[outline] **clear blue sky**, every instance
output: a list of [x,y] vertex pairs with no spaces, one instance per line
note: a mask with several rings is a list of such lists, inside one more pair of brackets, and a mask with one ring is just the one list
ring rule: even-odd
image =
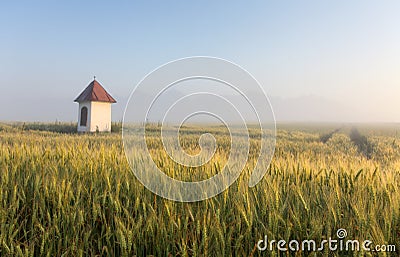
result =
[[[77,107],[73,100],[96,75],[99,80],[119,102],[114,109],[114,119],[120,119],[127,96],[141,78],[159,65],[177,58],[196,55],[216,56],[230,60],[244,67],[258,79],[271,97],[276,98],[279,106],[290,106],[317,99],[315,104],[328,103],[354,110],[357,115],[350,117],[344,112],[334,114],[337,120],[384,121],[400,121],[400,1],[262,1],[256,2],[242,1],[143,1],[136,3],[132,1],[17,1],[1,1],[0,6],[0,86],[3,98],[0,104],[0,120],[33,120],[50,121],[59,120],[72,121],[76,119]],[[277,118],[291,119],[291,108],[279,107]]]

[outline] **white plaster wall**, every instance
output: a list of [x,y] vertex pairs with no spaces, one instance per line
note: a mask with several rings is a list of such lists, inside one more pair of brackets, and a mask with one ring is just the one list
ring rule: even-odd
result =
[[[91,103],[89,102],[81,102],[80,104],[79,102],[78,116],[78,120],[77,131],[80,132],[88,132],[90,127],[91,113]],[[81,110],[83,106],[87,107],[88,111],[87,122],[87,126],[80,126],[81,114]]]
[[97,128],[101,132],[110,132],[111,130],[111,103],[103,102],[91,102],[90,114],[90,122],[88,123],[90,127],[90,132],[96,132]]

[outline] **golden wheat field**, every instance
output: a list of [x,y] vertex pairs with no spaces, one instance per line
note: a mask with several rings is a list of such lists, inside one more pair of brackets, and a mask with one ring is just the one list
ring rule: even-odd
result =
[[[348,125],[335,132],[336,125],[307,126],[284,124],[278,126],[275,155],[262,181],[255,187],[248,187],[249,174],[257,148],[257,137],[252,138],[252,148],[246,168],[237,181],[228,189],[214,198],[194,203],[181,203],[163,199],[146,189],[131,172],[124,153],[120,133],[102,134],[86,134],[62,133],[35,130],[20,126],[2,125],[0,134],[0,256],[398,256],[400,248],[400,132],[399,126],[359,127],[357,131]],[[267,236],[271,239],[286,241],[312,239],[319,242],[330,237],[335,238],[337,229],[345,228],[349,239],[370,240],[376,245],[395,245],[397,252],[331,251],[327,248],[322,251],[261,251],[257,248],[257,242]],[[219,134],[217,141],[219,145],[212,165],[207,165],[198,170],[188,170],[176,165],[166,158],[158,141],[156,131],[148,140],[152,155],[160,167],[169,175],[183,180],[192,178],[203,179],[217,173],[226,160],[229,149],[229,137],[222,129],[217,127],[208,129]],[[187,127],[183,130],[182,143],[189,153],[198,152],[197,140],[203,129]]]

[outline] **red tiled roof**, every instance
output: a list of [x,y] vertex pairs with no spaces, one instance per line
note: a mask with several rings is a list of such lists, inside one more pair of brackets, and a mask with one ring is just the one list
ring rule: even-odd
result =
[[109,94],[106,91],[100,84],[100,83],[95,80],[93,80],[79,96],[74,100],[75,102],[94,101],[116,103],[116,100]]

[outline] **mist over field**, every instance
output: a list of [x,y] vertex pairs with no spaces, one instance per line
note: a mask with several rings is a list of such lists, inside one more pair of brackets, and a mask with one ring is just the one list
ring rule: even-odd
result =
[[[380,112],[372,107],[366,108],[341,101],[337,101],[327,98],[314,95],[306,95],[308,96],[290,97],[286,98],[273,96],[269,97],[275,116],[277,122],[288,122],[292,121],[297,122],[400,122],[396,115],[392,114],[397,111]],[[71,98],[67,98],[58,96],[54,98],[48,98],[44,96],[39,99],[26,98],[22,97],[23,106],[16,105],[13,101],[6,99],[2,101],[1,105],[14,107],[12,112],[3,112],[1,116],[0,120],[5,121],[35,121],[44,122],[65,121],[65,122],[76,121],[76,117],[78,112],[78,106],[72,101],[75,95],[71,94]],[[129,94],[125,96],[115,96],[118,102],[112,107],[112,117],[113,121],[118,121],[122,120],[123,114],[128,98]],[[164,103],[170,102],[175,99],[185,95],[179,91],[174,93],[174,96],[168,99],[164,99]],[[156,120],[162,120],[163,111],[159,116],[153,118]],[[217,104],[216,108],[218,108],[218,103],[213,102],[209,104]],[[142,104],[138,102],[134,104]]]

